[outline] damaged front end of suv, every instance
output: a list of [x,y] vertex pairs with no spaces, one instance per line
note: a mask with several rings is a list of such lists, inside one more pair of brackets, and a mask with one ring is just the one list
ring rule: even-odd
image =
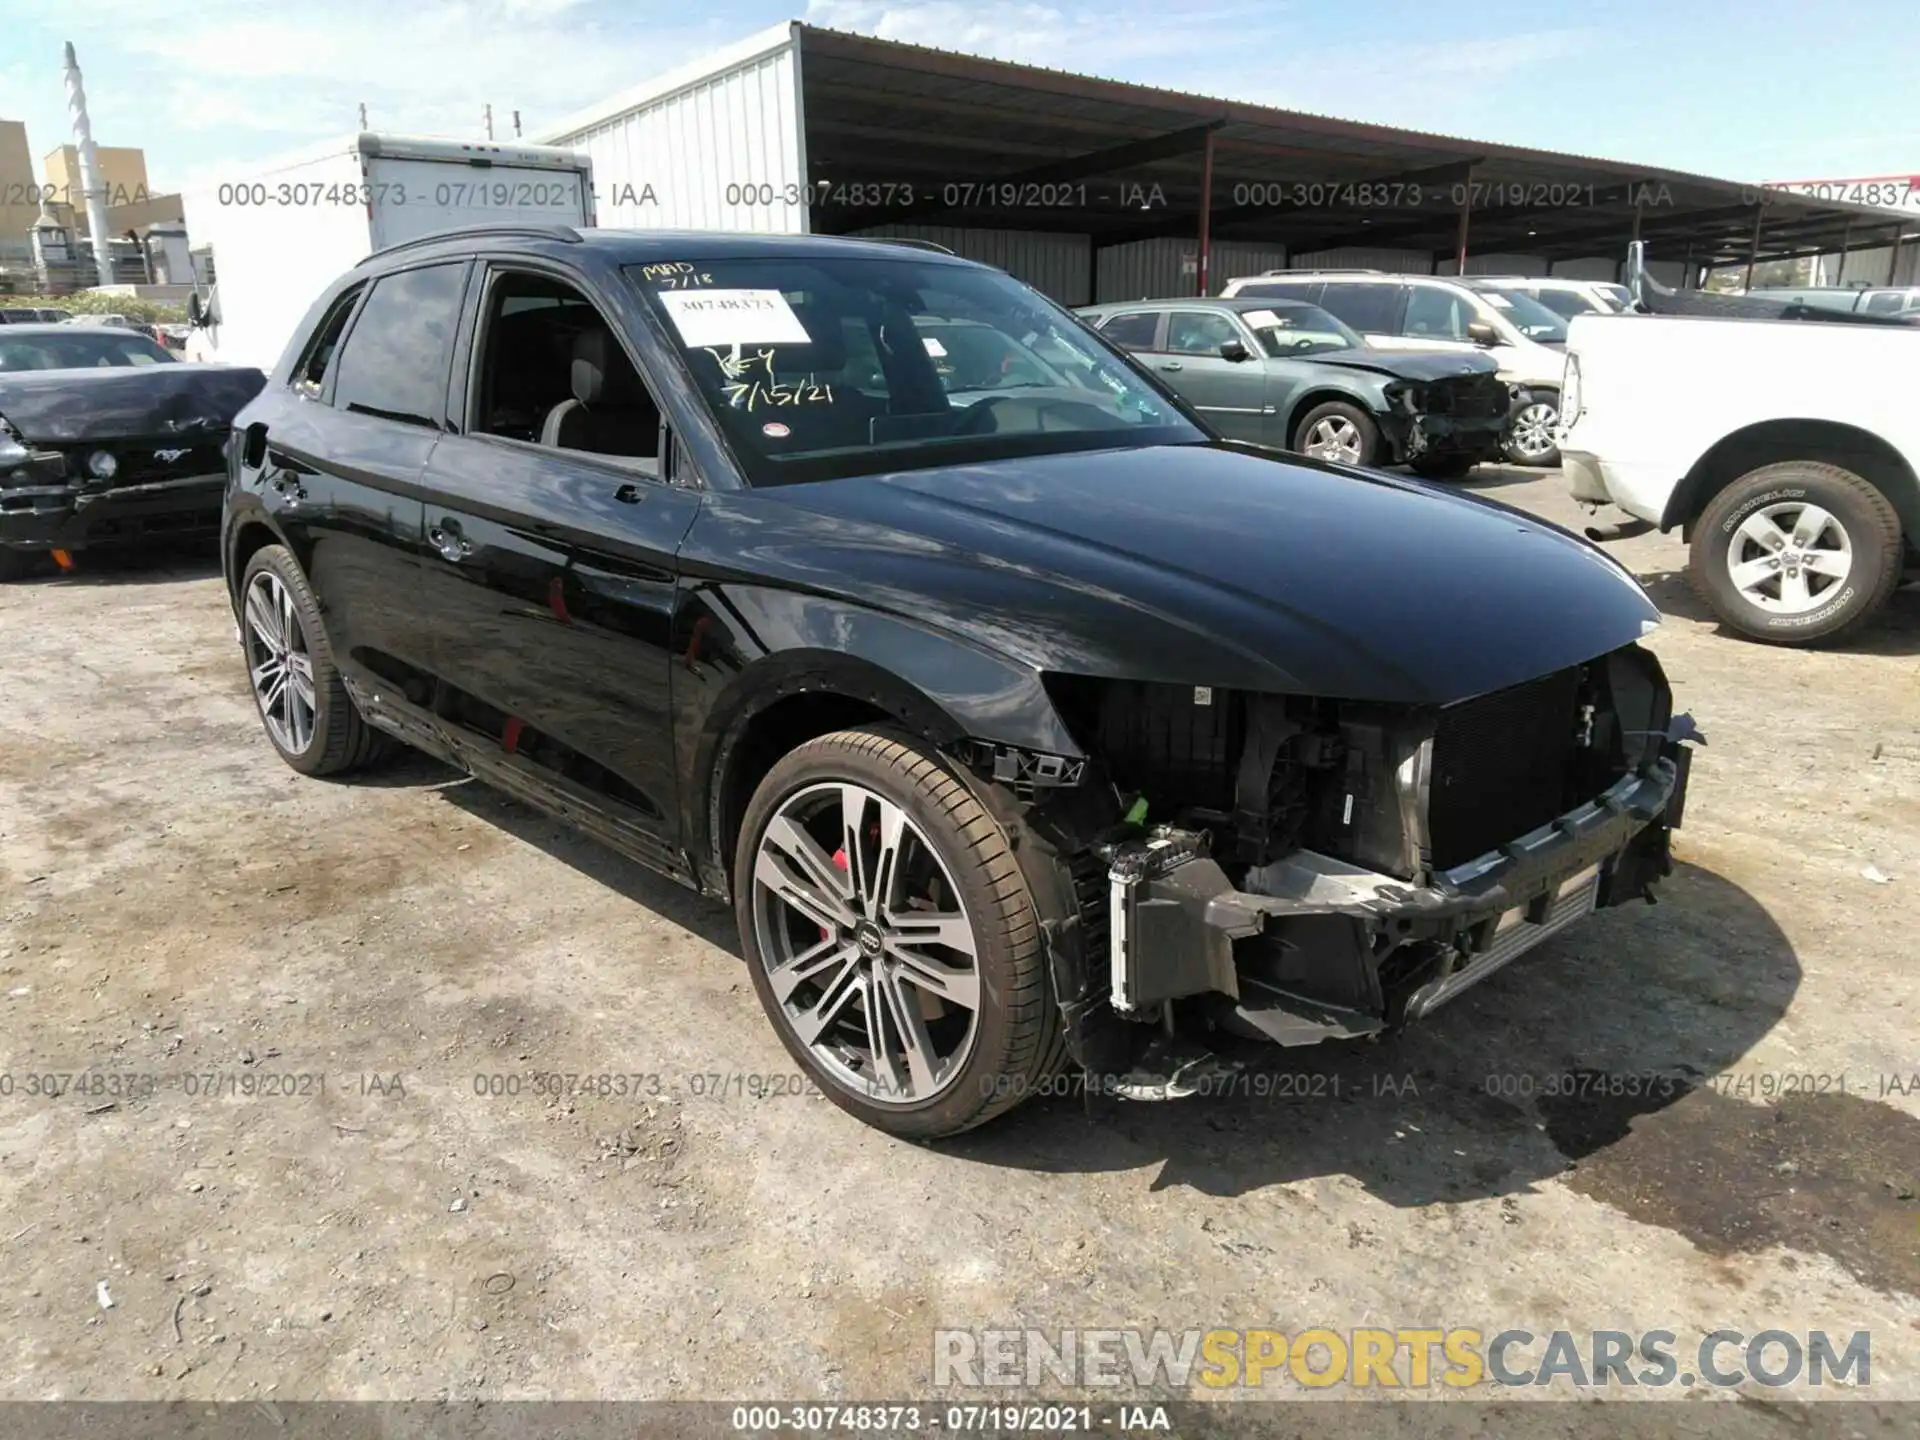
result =
[[1682,822],[1691,741],[1702,741],[1689,716],[1671,714],[1671,691],[1653,653],[1633,643],[1531,680],[1443,705],[1412,705],[1058,675],[1045,681],[1054,706],[1090,758],[1068,764],[985,750],[971,758],[1024,796],[1021,825],[1051,853],[1071,892],[1066,921],[1047,925],[1054,984],[1074,1057],[1096,1075],[1120,1077],[1122,1094],[1181,1094],[1205,1085],[1235,1038],[1293,1046],[1379,1035],[1424,1016],[1592,910],[1646,897],[1671,868],[1668,834]]

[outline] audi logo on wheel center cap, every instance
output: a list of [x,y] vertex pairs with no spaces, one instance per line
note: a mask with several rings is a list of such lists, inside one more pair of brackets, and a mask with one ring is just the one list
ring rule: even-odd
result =
[[877,957],[881,952],[883,944],[883,937],[878,927],[869,922],[862,922],[855,932],[856,943],[863,954],[869,957]]

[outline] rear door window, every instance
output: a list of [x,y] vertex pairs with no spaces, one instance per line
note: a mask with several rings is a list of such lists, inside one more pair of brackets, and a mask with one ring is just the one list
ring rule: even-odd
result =
[[1360,282],[1328,282],[1318,302],[1323,308],[1362,333],[1399,334],[1399,323],[1403,286],[1397,283],[1364,281]]
[[1099,328],[1104,338],[1128,350],[1150,350],[1154,347],[1160,319],[1159,313],[1150,311],[1133,311],[1110,316]]
[[462,261],[418,268],[385,277],[375,283],[339,353],[333,401],[338,408],[429,428],[444,428],[451,351],[462,299],[467,265]]

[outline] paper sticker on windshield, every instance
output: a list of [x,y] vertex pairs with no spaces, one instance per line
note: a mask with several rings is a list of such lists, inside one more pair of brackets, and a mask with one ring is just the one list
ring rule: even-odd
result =
[[928,355],[935,358],[944,358],[947,354],[946,349],[938,339],[931,337],[923,337],[923,343]]
[[1509,299],[1501,295],[1488,292],[1482,292],[1482,297],[1489,303],[1500,309],[1511,308],[1511,303]]
[[1250,327],[1257,328],[1284,328],[1283,324],[1275,312],[1266,308],[1243,313],[1243,318]]
[[773,289],[703,289],[686,291],[661,291],[656,294],[687,346],[762,344],[810,344],[810,337],[781,292]]

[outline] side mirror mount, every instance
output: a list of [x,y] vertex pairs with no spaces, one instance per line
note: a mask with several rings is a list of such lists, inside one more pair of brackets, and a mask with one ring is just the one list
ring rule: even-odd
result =
[[1221,358],[1233,362],[1243,362],[1251,358],[1250,353],[1243,342],[1238,339],[1230,339],[1221,343],[1218,350]]
[[206,324],[205,312],[200,295],[196,292],[189,295],[187,303],[187,318],[189,325],[199,329]]
[[1483,320],[1470,320],[1467,326],[1467,336],[1470,341],[1482,347],[1494,347],[1501,343],[1501,336],[1492,324]]

